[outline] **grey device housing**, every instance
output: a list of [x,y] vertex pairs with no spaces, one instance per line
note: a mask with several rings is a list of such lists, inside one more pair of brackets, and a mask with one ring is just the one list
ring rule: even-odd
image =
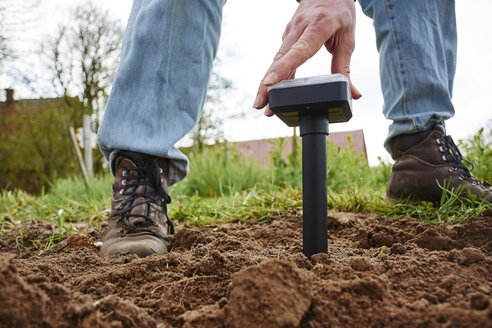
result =
[[287,126],[294,127],[299,126],[300,122],[300,116],[310,113],[326,114],[330,123],[346,122],[352,117],[351,106],[351,95],[349,83],[346,77],[340,74],[320,76],[287,80],[282,81],[275,85],[268,88],[269,107]]
[[351,107],[351,95],[347,78],[340,74],[330,75],[297,79],[283,81],[269,88],[268,92],[270,108],[284,123],[292,127],[300,125],[300,134],[302,138],[302,168],[303,190],[303,252],[308,258],[317,253],[327,253],[328,249],[327,216],[327,162],[326,137],[329,133],[329,123],[347,122],[352,116]]

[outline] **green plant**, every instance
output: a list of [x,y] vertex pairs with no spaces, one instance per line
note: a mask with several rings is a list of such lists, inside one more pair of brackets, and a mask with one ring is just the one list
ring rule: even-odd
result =
[[485,180],[492,181],[492,129],[485,130],[485,128],[481,128],[475,135],[467,139],[458,141],[458,147],[462,150],[464,158],[466,158],[469,162],[473,163],[471,168],[475,170],[471,173],[481,180]]
[[[296,187],[302,184],[302,163],[299,156],[296,157],[291,153],[284,158],[283,154],[285,138],[279,138],[271,141],[272,149],[270,153],[270,165],[271,183],[276,186],[283,186],[281,187],[289,186]],[[299,139],[296,138],[292,141],[297,143],[297,148],[300,148]]]
[[77,162],[69,134],[68,129],[70,125],[70,111],[61,100],[47,101],[43,105],[31,106],[21,101],[10,109],[8,116],[0,115],[0,157],[2,161],[0,168],[0,188],[7,187],[11,189],[22,188],[30,192],[38,192],[44,187],[48,187],[51,181],[68,176],[78,171]]
[[376,257],[380,257],[384,256],[387,249],[387,246],[384,246],[384,245],[380,247],[380,251],[379,252],[376,256]]
[[221,148],[209,148],[196,155],[191,152],[190,159],[190,175],[183,181],[171,189],[173,194],[192,196],[197,195],[203,197],[215,197],[232,195],[236,193],[246,191],[253,188],[264,181],[265,174],[262,168],[254,161],[248,158],[240,157],[235,150],[228,150]]

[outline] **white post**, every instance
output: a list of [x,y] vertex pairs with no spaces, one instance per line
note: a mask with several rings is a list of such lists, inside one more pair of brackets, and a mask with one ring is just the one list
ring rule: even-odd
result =
[[89,180],[87,172],[82,155],[77,141],[73,127],[70,127],[69,129],[72,140],[80,166],[84,180],[84,181],[87,187],[89,183]]
[[91,120],[90,115],[84,114],[83,119],[83,128],[84,150],[85,164],[87,171],[88,176],[91,177],[93,176],[93,167],[92,144],[92,137]]

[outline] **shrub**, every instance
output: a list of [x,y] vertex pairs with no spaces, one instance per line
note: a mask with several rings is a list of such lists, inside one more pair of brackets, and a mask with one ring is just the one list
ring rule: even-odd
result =
[[[492,129],[488,129],[488,133],[483,127],[475,135],[467,139],[458,141],[458,146],[461,150],[463,154],[463,157],[473,164],[474,169],[472,173],[481,180],[486,180],[492,183]],[[471,167],[465,163],[469,168]]]
[[78,171],[77,162],[68,130],[71,114],[64,106],[54,103],[49,106],[43,106],[34,111],[30,108],[26,108],[21,105],[15,107],[11,115],[3,116],[0,123],[2,130],[0,134],[0,157],[2,161],[0,168],[0,188],[8,187],[10,189],[21,188],[30,192],[38,192],[42,187],[46,187],[57,178],[63,178]]

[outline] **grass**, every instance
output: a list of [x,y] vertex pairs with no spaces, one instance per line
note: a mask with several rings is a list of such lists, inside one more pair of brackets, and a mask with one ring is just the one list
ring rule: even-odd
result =
[[471,196],[467,198],[460,197],[461,190],[449,190],[445,189],[442,198],[438,204],[430,202],[420,202],[416,203],[406,202],[401,202],[397,203],[386,200],[383,194],[370,189],[361,189],[357,187],[347,191],[335,193],[330,189],[328,193],[328,207],[335,210],[351,212],[371,212],[389,218],[411,217],[432,224],[444,223],[453,224],[463,223],[470,218],[480,216],[485,209],[492,208],[490,204]]
[[42,190],[39,195],[30,195],[21,190],[8,191],[4,190],[0,195],[0,232],[13,226],[12,220],[23,221],[31,219],[47,221],[55,223],[68,231],[71,222],[88,221],[89,226],[96,224],[93,220],[102,220],[106,219],[101,215],[102,211],[110,207],[110,198],[112,178],[109,174],[91,179],[88,189],[86,187],[82,178],[76,177],[65,179],[60,179],[53,183],[49,192]]
[[282,190],[279,189],[270,191],[253,189],[246,192],[238,193],[232,195],[215,198],[206,198],[195,195],[190,197],[184,196],[180,196],[175,203],[170,206],[170,216],[175,220],[198,226],[207,225],[216,223],[233,221],[238,222],[262,222],[268,220],[272,215],[302,209],[302,195],[299,189],[288,187]]
[[[199,226],[231,221],[240,222],[264,222],[274,214],[302,210],[301,169],[301,159],[290,156],[282,158],[283,141],[279,140],[273,147],[270,166],[263,167],[251,160],[241,158],[233,152],[220,148],[210,149],[191,158],[191,172],[188,178],[171,188],[173,202],[169,207],[170,217],[179,222]],[[328,159],[327,171],[328,179],[328,207],[333,210],[355,212],[371,212],[388,218],[411,217],[433,224],[443,222],[451,224],[462,223],[471,217],[478,216],[491,205],[478,200],[459,197],[459,191],[446,190],[439,204],[423,202],[417,204],[405,203],[393,203],[384,199],[385,188],[391,169],[390,164],[382,162],[376,167],[370,168],[365,157],[356,155],[354,149],[341,150],[329,143],[327,147]],[[33,219],[55,223],[58,228],[48,240],[40,242],[40,247],[48,247],[76,231],[74,224],[86,220],[90,226],[98,225],[101,220],[105,220],[110,203],[112,177],[108,174],[92,178],[87,188],[80,177],[54,181],[47,192],[43,190],[39,195],[30,195],[20,190],[4,191],[0,194],[0,233],[14,226],[13,220],[22,221]],[[483,129],[473,138],[459,142],[465,156],[480,164],[474,172],[482,180],[491,180],[492,157],[490,144]],[[19,242],[24,238],[20,231]]]

